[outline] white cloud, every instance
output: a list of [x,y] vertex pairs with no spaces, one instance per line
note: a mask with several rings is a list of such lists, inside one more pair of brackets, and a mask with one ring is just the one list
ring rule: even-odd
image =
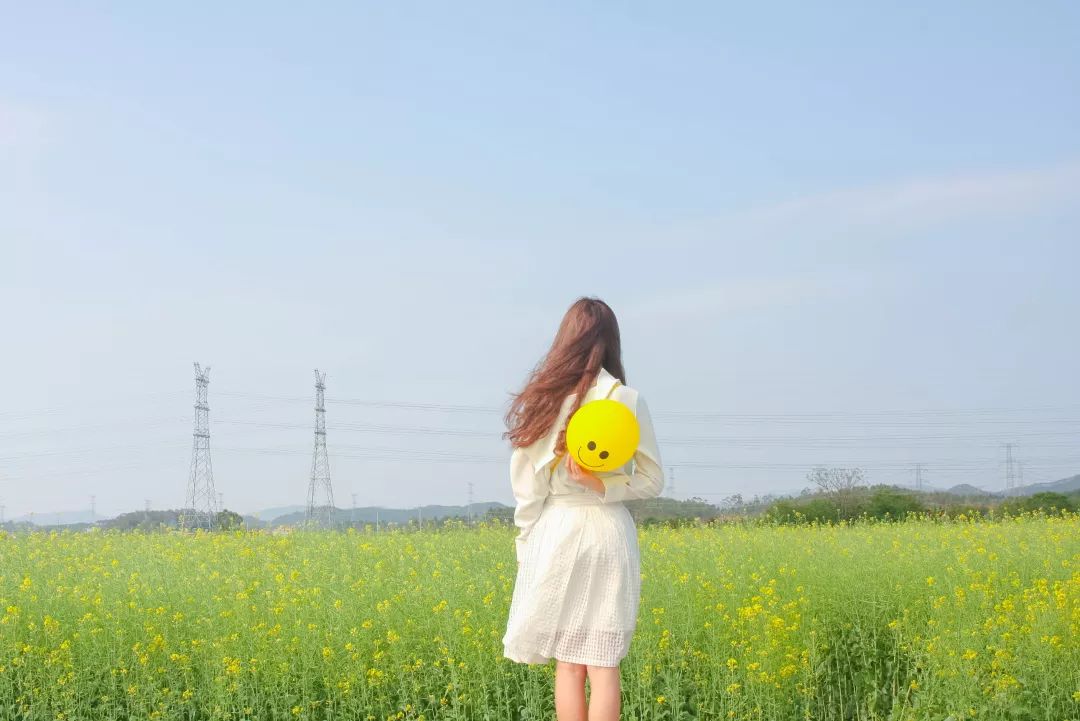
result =
[[1046,168],[960,175],[948,177],[906,180],[872,186],[834,190],[757,208],[732,219],[734,225],[746,232],[769,235],[795,228],[808,232],[870,226],[908,227],[973,217],[986,217],[1029,212],[1063,203],[1080,201],[1080,162],[1071,162]]
[[672,318],[699,318],[703,315],[724,315],[774,307],[793,306],[815,299],[844,295],[861,286],[865,278],[855,272],[841,276],[820,275],[735,278],[705,287],[690,288],[665,293],[621,309],[619,314],[638,321],[662,320]]
[[[768,244],[773,245],[811,247],[856,231],[874,238],[952,221],[985,220],[1070,205],[1080,208],[1080,161],[1040,169],[998,172],[900,181],[880,185],[833,190],[751,209],[688,232],[700,243]],[[794,305],[817,299],[844,297],[877,290],[892,282],[887,269],[878,267],[864,271],[853,268],[814,271],[803,274],[759,275],[721,280],[713,284],[658,294],[621,311],[639,320],[666,321],[672,318],[718,315]]]

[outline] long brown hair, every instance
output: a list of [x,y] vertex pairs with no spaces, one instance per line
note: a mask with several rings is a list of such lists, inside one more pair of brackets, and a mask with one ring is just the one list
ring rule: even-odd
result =
[[[611,308],[598,298],[582,297],[572,304],[565,314],[549,351],[533,370],[523,390],[514,397],[506,417],[507,431],[504,435],[514,447],[526,447],[547,434],[557,419],[565,398],[573,392],[577,395],[567,418],[575,412],[602,367],[626,384],[621,357],[621,341],[617,319]],[[565,452],[565,428],[559,430],[556,452]]]

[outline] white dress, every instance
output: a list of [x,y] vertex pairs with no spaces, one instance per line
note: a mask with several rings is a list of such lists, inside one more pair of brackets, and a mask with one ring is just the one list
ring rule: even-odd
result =
[[657,497],[663,489],[664,478],[653,426],[645,403],[634,389],[622,385],[604,369],[582,402],[608,397],[621,401],[636,413],[641,431],[639,446],[632,461],[617,472],[599,474],[606,486],[602,495],[571,480],[562,455],[557,458],[554,449],[557,430],[562,428],[574,396],[567,397],[553,431],[529,447],[515,449],[511,458],[511,481],[516,501],[515,524],[521,529],[515,541],[518,568],[503,645],[506,658],[528,664],[546,663],[551,659],[596,666],[616,667],[627,654],[636,623],[640,594],[640,562],[636,528],[623,500]]

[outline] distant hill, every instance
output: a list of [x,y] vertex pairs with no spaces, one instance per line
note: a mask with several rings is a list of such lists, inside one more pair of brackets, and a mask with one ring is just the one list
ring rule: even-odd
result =
[[1014,489],[1003,494],[1009,496],[1028,496],[1044,492],[1054,492],[1064,494],[1072,492],[1080,491],[1080,473],[1071,477],[1052,482],[1033,484],[1027,485]]
[[[156,511],[134,511],[111,517],[104,517],[98,513],[92,524],[90,511],[79,511],[34,513],[7,519],[4,525],[11,528],[22,526],[53,527],[58,526],[87,527],[95,524],[103,528],[126,530],[138,527],[176,526],[180,510]],[[406,509],[374,507],[358,507],[354,510],[349,508],[335,508],[334,523],[347,524],[354,519],[357,523],[372,522],[404,524],[421,516],[417,508]],[[294,525],[304,522],[306,514],[306,506],[293,505],[266,509],[242,516],[247,528],[261,528],[280,525]],[[424,521],[437,520],[450,517],[469,517],[469,506],[428,505],[421,508]],[[497,502],[481,502],[472,504],[473,518],[485,517],[489,510],[513,511],[513,507]]]
[[[8,529],[65,526],[72,530],[81,530],[93,525],[106,529],[156,528],[176,525],[179,511],[134,511],[109,518],[98,514],[92,521],[90,510],[29,513],[6,520],[3,527]],[[819,497],[818,493],[806,489],[798,493],[769,495],[743,501],[737,494],[731,497],[740,499],[733,504],[726,501],[717,506],[697,498],[685,502],[663,499],[629,504],[632,514],[639,519],[658,519],[692,517],[712,517],[735,509],[741,514],[755,515],[782,498],[808,500]],[[1027,497],[1040,493],[1080,494],[1080,473],[1057,481],[1031,484],[1005,492],[988,491],[969,484],[959,484],[946,489],[926,489],[920,492],[910,486],[898,485],[889,486],[905,493],[921,495],[933,505],[964,503],[994,506],[1006,498]],[[351,523],[389,523],[404,525],[422,518],[425,522],[454,517],[464,518],[469,516],[469,507],[464,505],[428,505],[418,508],[388,508],[372,506],[334,509],[334,524],[345,526]],[[247,528],[262,528],[299,525],[305,521],[306,508],[300,504],[268,508],[242,516]],[[496,516],[511,522],[514,507],[498,502],[472,503],[473,518]],[[954,496],[956,501],[948,500],[947,496]]]
[[969,484],[963,484],[952,487],[943,492],[953,495],[964,496],[1001,497],[1024,497],[1044,492],[1054,492],[1064,494],[1080,491],[1080,474],[1057,481],[1025,485],[1011,490],[992,492],[981,489]]
[[943,491],[946,493],[959,496],[967,496],[988,497],[994,494],[969,484],[960,484]]
[[36,526],[46,526],[88,524],[93,520],[100,521],[105,518],[99,513],[94,516],[87,510],[68,511],[25,514],[8,520],[17,524],[32,524]]
[[[467,506],[428,505],[409,509],[374,507],[334,508],[333,522],[347,524],[354,520],[358,523],[387,523],[404,524],[421,518],[425,521],[454,517],[468,517],[469,510]],[[272,518],[271,525],[293,525],[301,523],[305,520],[306,508],[301,507],[295,512]],[[507,505],[497,502],[479,502],[471,505],[474,518],[482,517],[491,509],[508,509]]]
[[290,506],[274,507],[253,512],[248,514],[254,517],[266,522],[272,521],[279,517],[305,511],[307,507],[300,505],[288,505]]

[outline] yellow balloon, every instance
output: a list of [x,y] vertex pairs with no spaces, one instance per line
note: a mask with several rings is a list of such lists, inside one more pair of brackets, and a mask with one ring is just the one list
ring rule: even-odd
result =
[[599,399],[584,404],[573,414],[568,423],[566,433],[567,450],[583,468],[598,472],[614,470],[624,465],[633,457],[640,439],[640,429],[636,418],[631,410],[621,402],[609,399]]

